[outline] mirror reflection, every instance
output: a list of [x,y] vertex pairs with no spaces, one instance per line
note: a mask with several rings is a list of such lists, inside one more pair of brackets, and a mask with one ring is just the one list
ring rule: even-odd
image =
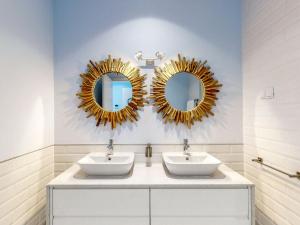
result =
[[132,87],[131,83],[125,75],[118,73],[107,73],[100,78],[97,82],[94,89],[94,96],[96,101],[104,110],[113,112],[118,111],[126,107],[132,98]]
[[197,79],[193,74],[185,72],[180,72],[170,78],[167,83],[166,88],[166,98],[171,105],[178,110],[184,111],[188,111],[191,110],[197,106],[203,98],[203,86],[202,81]]

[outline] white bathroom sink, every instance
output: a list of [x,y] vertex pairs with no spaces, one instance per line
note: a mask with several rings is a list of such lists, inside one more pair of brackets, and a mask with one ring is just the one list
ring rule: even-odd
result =
[[162,154],[163,156],[163,160],[169,172],[174,175],[195,176],[209,176],[213,174],[218,168],[218,167],[221,163],[222,162],[209,154],[205,152],[192,152],[190,156],[188,157],[181,152],[167,152]]
[[91,153],[87,155],[81,159],[77,162],[78,164],[84,172],[88,175],[104,175],[108,176],[125,175],[129,173],[133,165],[134,161],[134,153],[128,152],[115,152],[114,154],[109,157],[107,157],[105,153]]

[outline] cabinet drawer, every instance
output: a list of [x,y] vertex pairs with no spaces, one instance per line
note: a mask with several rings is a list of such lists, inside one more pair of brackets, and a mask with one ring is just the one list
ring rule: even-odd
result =
[[249,200],[248,189],[153,189],[151,192],[151,213],[153,217],[158,216],[174,216],[208,217],[216,216],[223,217],[249,217]]
[[53,189],[53,216],[71,217],[74,216],[78,217],[91,216],[109,217],[112,216],[149,216],[149,189]]
[[245,218],[240,218],[220,217],[215,217],[211,218],[205,217],[152,217],[151,221],[151,225],[251,225],[250,220],[249,220]]
[[149,225],[149,217],[112,217],[114,218],[108,217],[54,217],[53,224],[54,225]]

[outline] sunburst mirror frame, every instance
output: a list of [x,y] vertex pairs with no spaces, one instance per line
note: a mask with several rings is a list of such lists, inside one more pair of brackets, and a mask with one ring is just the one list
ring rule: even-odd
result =
[[[197,61],[193,58],[189,60],[179,54],[178,55],[178,60],[171,60],[170,63],[166,63],[163,67],[155,67],[155,76],[152,81],[151,92],[150,98],[154,101],[153,105],[154,105],[158,113],[161,113],[165,123],[170,123],[174,122],[177,124],[182,123],[191,128],[195,121],[202,121],[202,117],[214,116],[212,109],[217,99],[217,95],[222,85],[217,80],[213,78],[214,73],[210,69],[209,65],[206,65],[207,61]],[[169,79],[174,76],[181,72],[186,72],[191,74],[202,82],[202,99],[194,109],[187,111],[182,111],[175,108],[169,103],[166,97],[166,86]]]
[[[98,62],[94,62],[90,60],[85,73],[80,74],[82,79],[81,90],[77,95],[81,100],[81,102],[78,108],[82,108],[84,111],[88,113],[87,117],[94,116],[96,121],[96,127],[103,123],[104,127],[107,123],[111,123],[111,128],[113,129],[117,127],[117,124],[121,124],[126,121],[134,122],[138,120],[138,110],[142,108],[147,102],[144,97],[148,93],[144,90],[145,86],[144,83],[147,75],[141,75],[139,69],[135,67],[131,66],[129,62],[124,62],[119,58],[113,58],[109,55],[106,59]],[[100,78],[109,73],[114,73],[121,74],[127,77],[130,82],[132,86],[132,98],[128,105],[122,109],[114,112],[106,110],[99,105],[96,101],[94,94],[95,85]]]

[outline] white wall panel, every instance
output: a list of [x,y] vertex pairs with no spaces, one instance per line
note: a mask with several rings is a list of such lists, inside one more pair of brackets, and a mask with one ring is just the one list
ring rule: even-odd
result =
[[53,144],[53,114],[54,109],[53,62],[52,2],[49,0],[29,0],[25,1],[15,0],[2,0],[0,4],[0,89],[0,100],[1,104],[0,117],[0,161],[45,147]]
[[[299,75],[300,45],[300,6],[299,1],[287,0],[246,0],[243,4],[243,26],[242,34],[243,50],[242,61],[244,85],[243,97],[244,103],[243,119],[244,123],[244,131],[245,175],[256,184],[256,205],[258,209],[257,222],[262,225],[276,224],[281,225],[300,225],[300,185],[299,180],[290,178],[275,171],[262,167],[250,160],[258,156],[263,157],[265,162],[290,173],[295,173],[300,170],[300,127],[300,91],[299,87],[300,79]],[[275,87],[275,98],[268,100],[261,99],[265,87]]]

